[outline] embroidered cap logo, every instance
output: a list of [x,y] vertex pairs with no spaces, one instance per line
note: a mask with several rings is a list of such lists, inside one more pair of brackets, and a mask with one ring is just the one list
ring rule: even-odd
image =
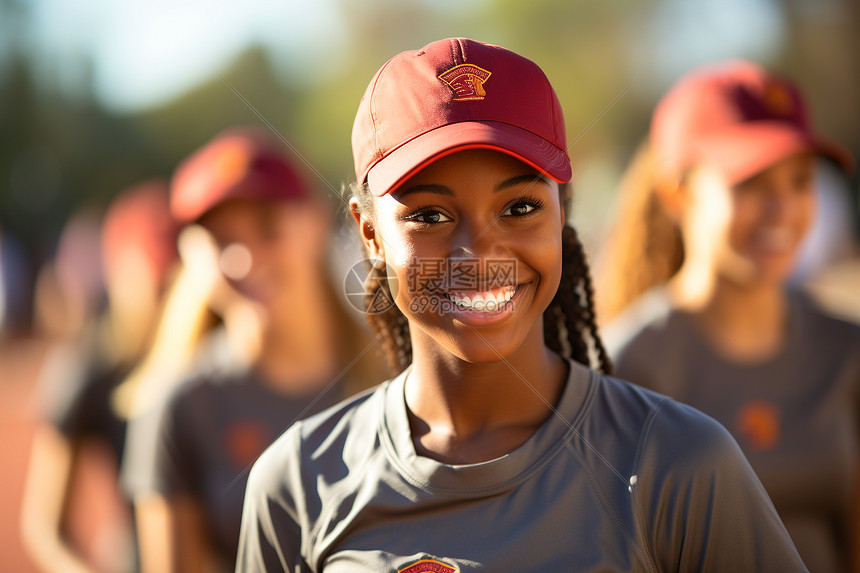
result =
[[462,101],[483,100],[487,94],[483,86],[492,73],[477,66],[470,64],[461,64],[447,70],[437,77],[443,81],[451,88],[454,94],[453,101]]
[[792,114],[794,110],[794,103],[790,92],[787,87],[776,81],[771,81],[764,87],[763,102],[767,110],[777,116],[787,116]]
[[404,568],[398,570],[398,573],[459,573],[459,568],[455,566],[451,566],[439,561],[432,559],[422,559]]

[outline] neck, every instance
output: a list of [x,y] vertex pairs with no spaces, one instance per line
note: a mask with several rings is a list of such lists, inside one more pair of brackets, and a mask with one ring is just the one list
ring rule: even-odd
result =
[[542,328],[539,324],[539,336],[531,336],[523,346],[506,359],[491,363],[468,363],[437,347],[432,351],[424,351],[428,347],[421,338],[428,336],[417,328],[413,329],[413,367],[406,384],[406,398],[413,438],[417,451],[423,455],[450,463],[473,463],[493,459],[511,451],[528,439],[548,417],[560,398],[567,375],[567,364],[556,354],[544,346]]
[[787,300],[782,284],[759,282],[745,284],[712,274],[704,279],[693,279],[683,268],[669,284],[669,291],[676,306],[693,316],[697,324],[708,340],[721,355],[736,361],[757,361],[771,357],[781,349],[784,343],[787,308]]
[[249,363],[266,384],[281,392],[301,394],[317,389],[331,381],[337,374],[335,335],[326,286],[321,276],[319,280],[310,280],[303,284],[295,283],[282,299],[290,302],[301,301],[296,304],[282,304],[268,312],[257,310],[256,332],[251,332],[249,338],[257,341],[248,351]]

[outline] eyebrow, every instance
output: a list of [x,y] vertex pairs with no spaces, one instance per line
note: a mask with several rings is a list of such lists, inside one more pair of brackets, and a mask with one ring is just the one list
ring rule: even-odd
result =
[[422,192],[453,196],[454,194],[452,190],[446,186],[433,184],[424,184],[420,185],[416,185],[403,190],[397,194],[402,197],[412,194]]
[[[493,190],[497,192],[525,183],[542,183],[548,185],[549,183],[545,177],[539,174],[525,174],[510,178],[496,185]],[[404,197],[411,194],[423,192],[449,196],[453,196],[454,192],[449,188],[443,185],[431,184],[423,184],[410,187],[399,192],[398,195]]]
[[548,186],[549,182],[542,174],[533,173],[535,174],[527,174],[516,176],[502,182],[495,186],[494,192],[498,192],[508,188],[516,186],[525,183],[542,183]]

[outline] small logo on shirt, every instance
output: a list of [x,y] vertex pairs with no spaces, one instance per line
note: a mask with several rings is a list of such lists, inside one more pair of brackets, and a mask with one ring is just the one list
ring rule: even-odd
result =
[[736,427],[739,433],[753,451],[761,452],[773,449],[779,442],[781,431],[781,418],[779,410],[773,403],[762,400],[748,402],[742,406],[738,412],[736,419]]
[[267,434],[263,425],[255,421],[240,421],[231,425],[224,431],[223,442],[225,450],[232,463],[239,467],[244,468],[253,463],[268,445]]
[[483,100],[487,94],[483,85],[492,74],[490,72],[472,64],[460,64],[442,73],[438,77],[450,87],[454,93],[453,101]]
[[404,568],[399,569],[397,573],[458,573],[459,569],[455,566],[448,565],[439,561],[431,559],[423,559]]

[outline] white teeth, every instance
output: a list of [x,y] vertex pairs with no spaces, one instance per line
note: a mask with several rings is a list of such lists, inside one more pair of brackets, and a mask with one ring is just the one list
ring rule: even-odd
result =
[[494,311],[510,301],[516,292],[516,286],[508,286],[490,291],[464,293],[466,292],[454,292],[448,293],[448,298],[458,306],[465,309],[477,311]]

